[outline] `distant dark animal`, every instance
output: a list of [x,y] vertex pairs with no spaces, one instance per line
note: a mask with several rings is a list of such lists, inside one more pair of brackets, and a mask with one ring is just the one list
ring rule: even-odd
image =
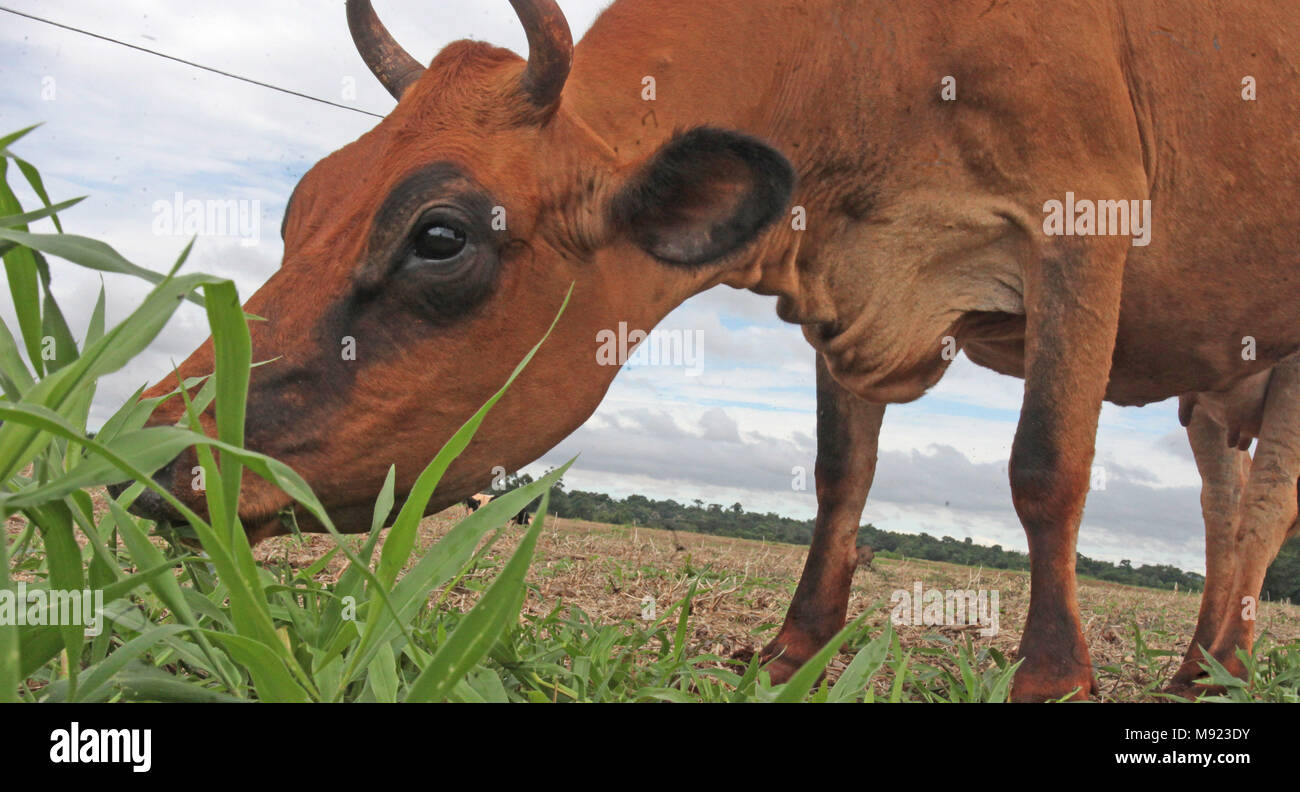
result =
[[495,497],[491,495],[475,494],[467,498],[463,503],[470,514],[478,509],[486,505]]
[[[482,494],[476,494],[462,502],[470,514],[491,502],[495,496]],[[525,526],[531,524],[531,516],[527,509],[521,509],[517,514],[512,517],[511,522],[516,525]]]
[[857,555],[857,567],[870,570],[875,556],[874,550],[871,546],[863,545],[858,548]]

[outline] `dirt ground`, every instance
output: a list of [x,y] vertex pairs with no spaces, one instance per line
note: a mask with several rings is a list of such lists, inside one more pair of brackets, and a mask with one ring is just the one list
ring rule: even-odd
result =
[[[691,617],[694,649],[719,655],[759,648],[774,634],[794,591],[808,548],[804,547],[548,517],[529,576],[532,586],[524,607],[531,615],[548,613],[559,603],[576,606],[599,620],[613,623],[641,618],[643,603],[650,597],[661,614],[686,593],[693,576],[700,576]],[[1200,594],[1154,590],[1085,579],[1080,584],[1080,602],[1085,634],[1096,666],[1119,666],[1123,673],[1100,675],[1101,699],[1135,701],[1152,678],[1167,679],[1178,665],[1195,625]],[[998,590],[1000,612],[998,633],[983,637],[976,627],[896,626],[904,647],[946,646],[941,637],[962,642],[969,636],[976,649],[991,645],[1013,660],[1028,606],[1028,573],[974,568],[921,560],[895,560],[877,557],[871,568],[856,571],[849,607],[850,619],[873,607],[870,624],[882,626],[892,610],[891,596],[897,589],[912,592],[917,581],[926,589]],[[328,537],[312,536],[301,540],[287,537],[266,541],[254,550],[260,562],[287,562],[297,569],[309,565],[334,545]],[[1300,641],[1300,606],[1263,602],[1256,632],[1268,631],[1278,642]],[[421,547],[428,547],[465,515],[461,507],[425,519],[421,526]],[[487,556],[500,562],[513,551],[524,529],[512,526]],[[1136,657],[1135,624],[1149,649],[1173,651],[1174,656],[1147,663]],[[467,610],[477,595],[472,587],[460,586],[447,597],[449,606]],[[843,652],[831,665],[832,677],[852,658]],[[337,558],[323,576],[337,575],[343,564]]]

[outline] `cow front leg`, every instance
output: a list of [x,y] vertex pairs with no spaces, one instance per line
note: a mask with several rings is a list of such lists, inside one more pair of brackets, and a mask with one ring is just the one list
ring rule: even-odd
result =
[[1274,369],[1268,387],[1262,424],[1245,490],[1238,508],[1232,558],[1234,569],[1231,586],[1209,653],[1228,670],[1239,676],[1245,676],[1245,666],[1237,656],[1237,649],[1251,652],[1263,580],[1268,569],[1288,535],[1295,530],[1298,505],[1297,488],[1300,481],[1300,358]]
[[1013,699],[1020,701],[1039,701],[1067,696],[1086,698],[1098,689],[1081,627],[1077,598],[1076,549],[1078,529],[1089,484],[1098,419],[1107,384],[1118,321],[1124,250],[1115,238],[1060,243],[1025,270],[1026,327],[1024,400],[1012,448],[1009,470],[1013,502],[1027,535],[1031,568],[1030,606],[1019,650],[1022,663],[1013,681]]
[[817,450],[815,475],[818,510],[806,564],[780,632],[761,652],[773,682],[784,682],[844,626],[852,578],[857,564],[856,539],[860,520],[875,472],[878,437],[885,407],[863,401],[836,384],[819,353],[816,364],[817,408]]
[[1167,692],[1183,695],[1199,691],[1192,681],[1202,674],[1200,664],[1203,660],[1200,647],[1211,647],[1217,636],[1222,619],[1227,611],[1234,570],[1234,544],[1235,520],[1251,466],[1249,454],[1227,444],[1227,430],[1212,419],[1206,410],[1193,407],[1194,398],[1184,396],[1181,412],[1187,411],[1187,434],[1202,481],[1201,503],[1205,529],[1206,578],[1195,631],[1182,663],[1167,687]]

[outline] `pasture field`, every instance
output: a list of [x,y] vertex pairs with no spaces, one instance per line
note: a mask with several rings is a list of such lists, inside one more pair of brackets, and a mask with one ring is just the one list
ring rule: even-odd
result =
[[[643,612],[648,597],[660,614],[680,600],[694,583],[687,653],[705,666],[734,669],[732,661],[762,647],[779,626],[799,578],[808,547],[591,522],[551,516],[539,539],[523,608],[523,624],[540,623],[557,613],[630,635],[652,633]],[[893,591],[912,591],[918,581],[927,589],[998,590],[1001,608],[997,635],[982,637],[977,626],[889,626],[910,661],[899,697],[906,700],[987,698],[1001,662],[1013,663],[1028,605],[1029,578],[1026,572],[976,568],[918,559],[891,559],[877,556],[870,568],[856,571],[849,606],[850,620],[869,610],[860,631],[827,664],[827,680],[836,681],[863,645],[886,632]],[[1131,702],[1164,700],[1158,691],[1177,668],[1196,623],[1200,592],[1169,592],[1083,578],[1079,589],[1084,629],[1099,675],[1101,701]],[[1300,688],[1300,606],[1267,602],[1261,606],[1258,625],[1263,653],[1278,651],[1289,679],[1255,697],[1296,702]],[[448,609],[467,610],[518,543],[524,529],[513,526],[442,599]],[[334,545],[328,537],[305,535],[268,540],[254,550],[260,562],[287,570],[306,570]],[[465,515],[461,506],[423,520],[419,544],[430,547]],[[898,676],[894,648],[871,682],[877,696],[887,701]],[[978,660],[977,673],[984,674],[978,694],[948,684],[962,676],[957,654]],[[336,577],[344,565],[336,560],[316,574],[323,582]]]
[[[517,625],[505,629],[501,642],[471,675],[472,684],[451,699],[528,701],[767,700],[779,697],[746,661],[775,633],[796,585],[807,547],[591,522],[549,516],[540,532]],[[824,678],[802,697],[814,700],[939,701],[1004,701],[1028,601],[1028,576],[1024,572],[981,569],[933,561],[876,557],[871,568],[855,572],[849,618],[861,621],[827,662]],[[1085,630],[1098,672],[1101,702],[1152,702],[1166,700],[1158,691],[1176,668],[1196,619],[1199,596],[1084,579],[1079,592]],[[1300,605],[1263,603],[1253,685],[1224,691],[1236,700],[1296,701],[1300,678]],[[454,631],[518,548],[526,529],[513,525],[482,541],[470,560],[448,584],[431,591],[417,625],[430,635]],[[891,624],[891,595],[920,583],[925,589],[980,589],[999,592],[999,631],[982,636],[978,625],[926,627]],[[253,556],[271,579],[301,591],[335,588],[348,565],[328,535],[307,534],[270,539],[253,548]],[[157,685],[164,677],[197,689],[212,689],[210,675],[161,649],[133,659],[104,700],[167,699],[183,691]],[[422,520],[416,545],[403,573],[411,569],[466,516],[460,506]],[[67,659],[61,658],[32,675],[24,684],[23,699],[61,698]],[[45,563],[38,547],[15,561],[14,579],[38,584]],[[159,622],[173,621],[167,609],[145,596],[131,610]],[[116,639],[125,645],[149,628],[119,616]],[[389,699],[363,678],[351,700]],[[398,652],[395,673],[415,677],[420,669]],[[10,542],[23,535],[26,521],[16,516],[7,523]],[[108,513],[106,492],[91,492],[95,512]],[[182,550],[156,535],[151,542],[162,552]],[[853,693],[836,687],[853,666]],[[346,539],[359,551],[364,537]],[[384,530],[376,548],[381,553],[388,530]],[[258,699],[255,685],[243,693]],[[681,603],[690,602],[683,622]]]

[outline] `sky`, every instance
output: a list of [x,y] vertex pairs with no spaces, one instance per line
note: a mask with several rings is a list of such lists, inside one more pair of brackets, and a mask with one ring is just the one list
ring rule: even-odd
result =
[[[372,128],[378,118],[256,86],[0,11],[0,135],[40,121],[45,124],[13,148],[40,169],[53,200],[90,196],[63,216],[66,231],[105,240],[134,263],[165,271],[189,239],[176,201],[235,201],[249,213],[247,227],[200,234],[186,268],[232,278],[245,298],[271,275],[283,255],[277,230],[294,184],[313,163]],[[536,473],[581,453],[566,482],[569,488],[717,503],[800,518],[816,514],[811,475],[815,453],[814,354],[796,327],[777,320],[773,299],[721,287],[686,302],[659,327],[682,335],[700,355],[684,364],[625,366],[592,419],[526,471]],[[1011,504],[1006,466],[1023,392],[1022,381],[995,374],[959,357],[940,384],[919,401],[887,409],[876,478],[862,521],[887,530],[944,535],[1025,551],[1024,535]],[[6,0],[11,8],[381,116],[395,104],[365,67],[350,41],[341,2],[211,0],[159,4],[150,0]],[[1105,488],[1089,494],[1078,550],[1094,558],[1174,565],[1202,573],[1204,545],[1195,466],[1172,400],[1140,408],[1104,406],[1095,463],[1104,470]],[[450,41],[470,37],[527,53],[524,34],[505,0],[376,0],[379,16],[409,52],[426,61]],[[137,388],[160,378],[207,337],[202,310],[187,304],[143,355],[100,384],[91,423],[111,415]],[[53,260],[53,289],[80,338],[102,282],[100,275]],[[109,322],[123,319],[147,291],[140,280],[104,274]],[[577,41],[607,1],[561,0]],[[15,327],[7,286],[0,317]],[[809,471],[807,488],[795,490],[797,467]],[[25,207],[37,205],[30,191],[18,190]]]

